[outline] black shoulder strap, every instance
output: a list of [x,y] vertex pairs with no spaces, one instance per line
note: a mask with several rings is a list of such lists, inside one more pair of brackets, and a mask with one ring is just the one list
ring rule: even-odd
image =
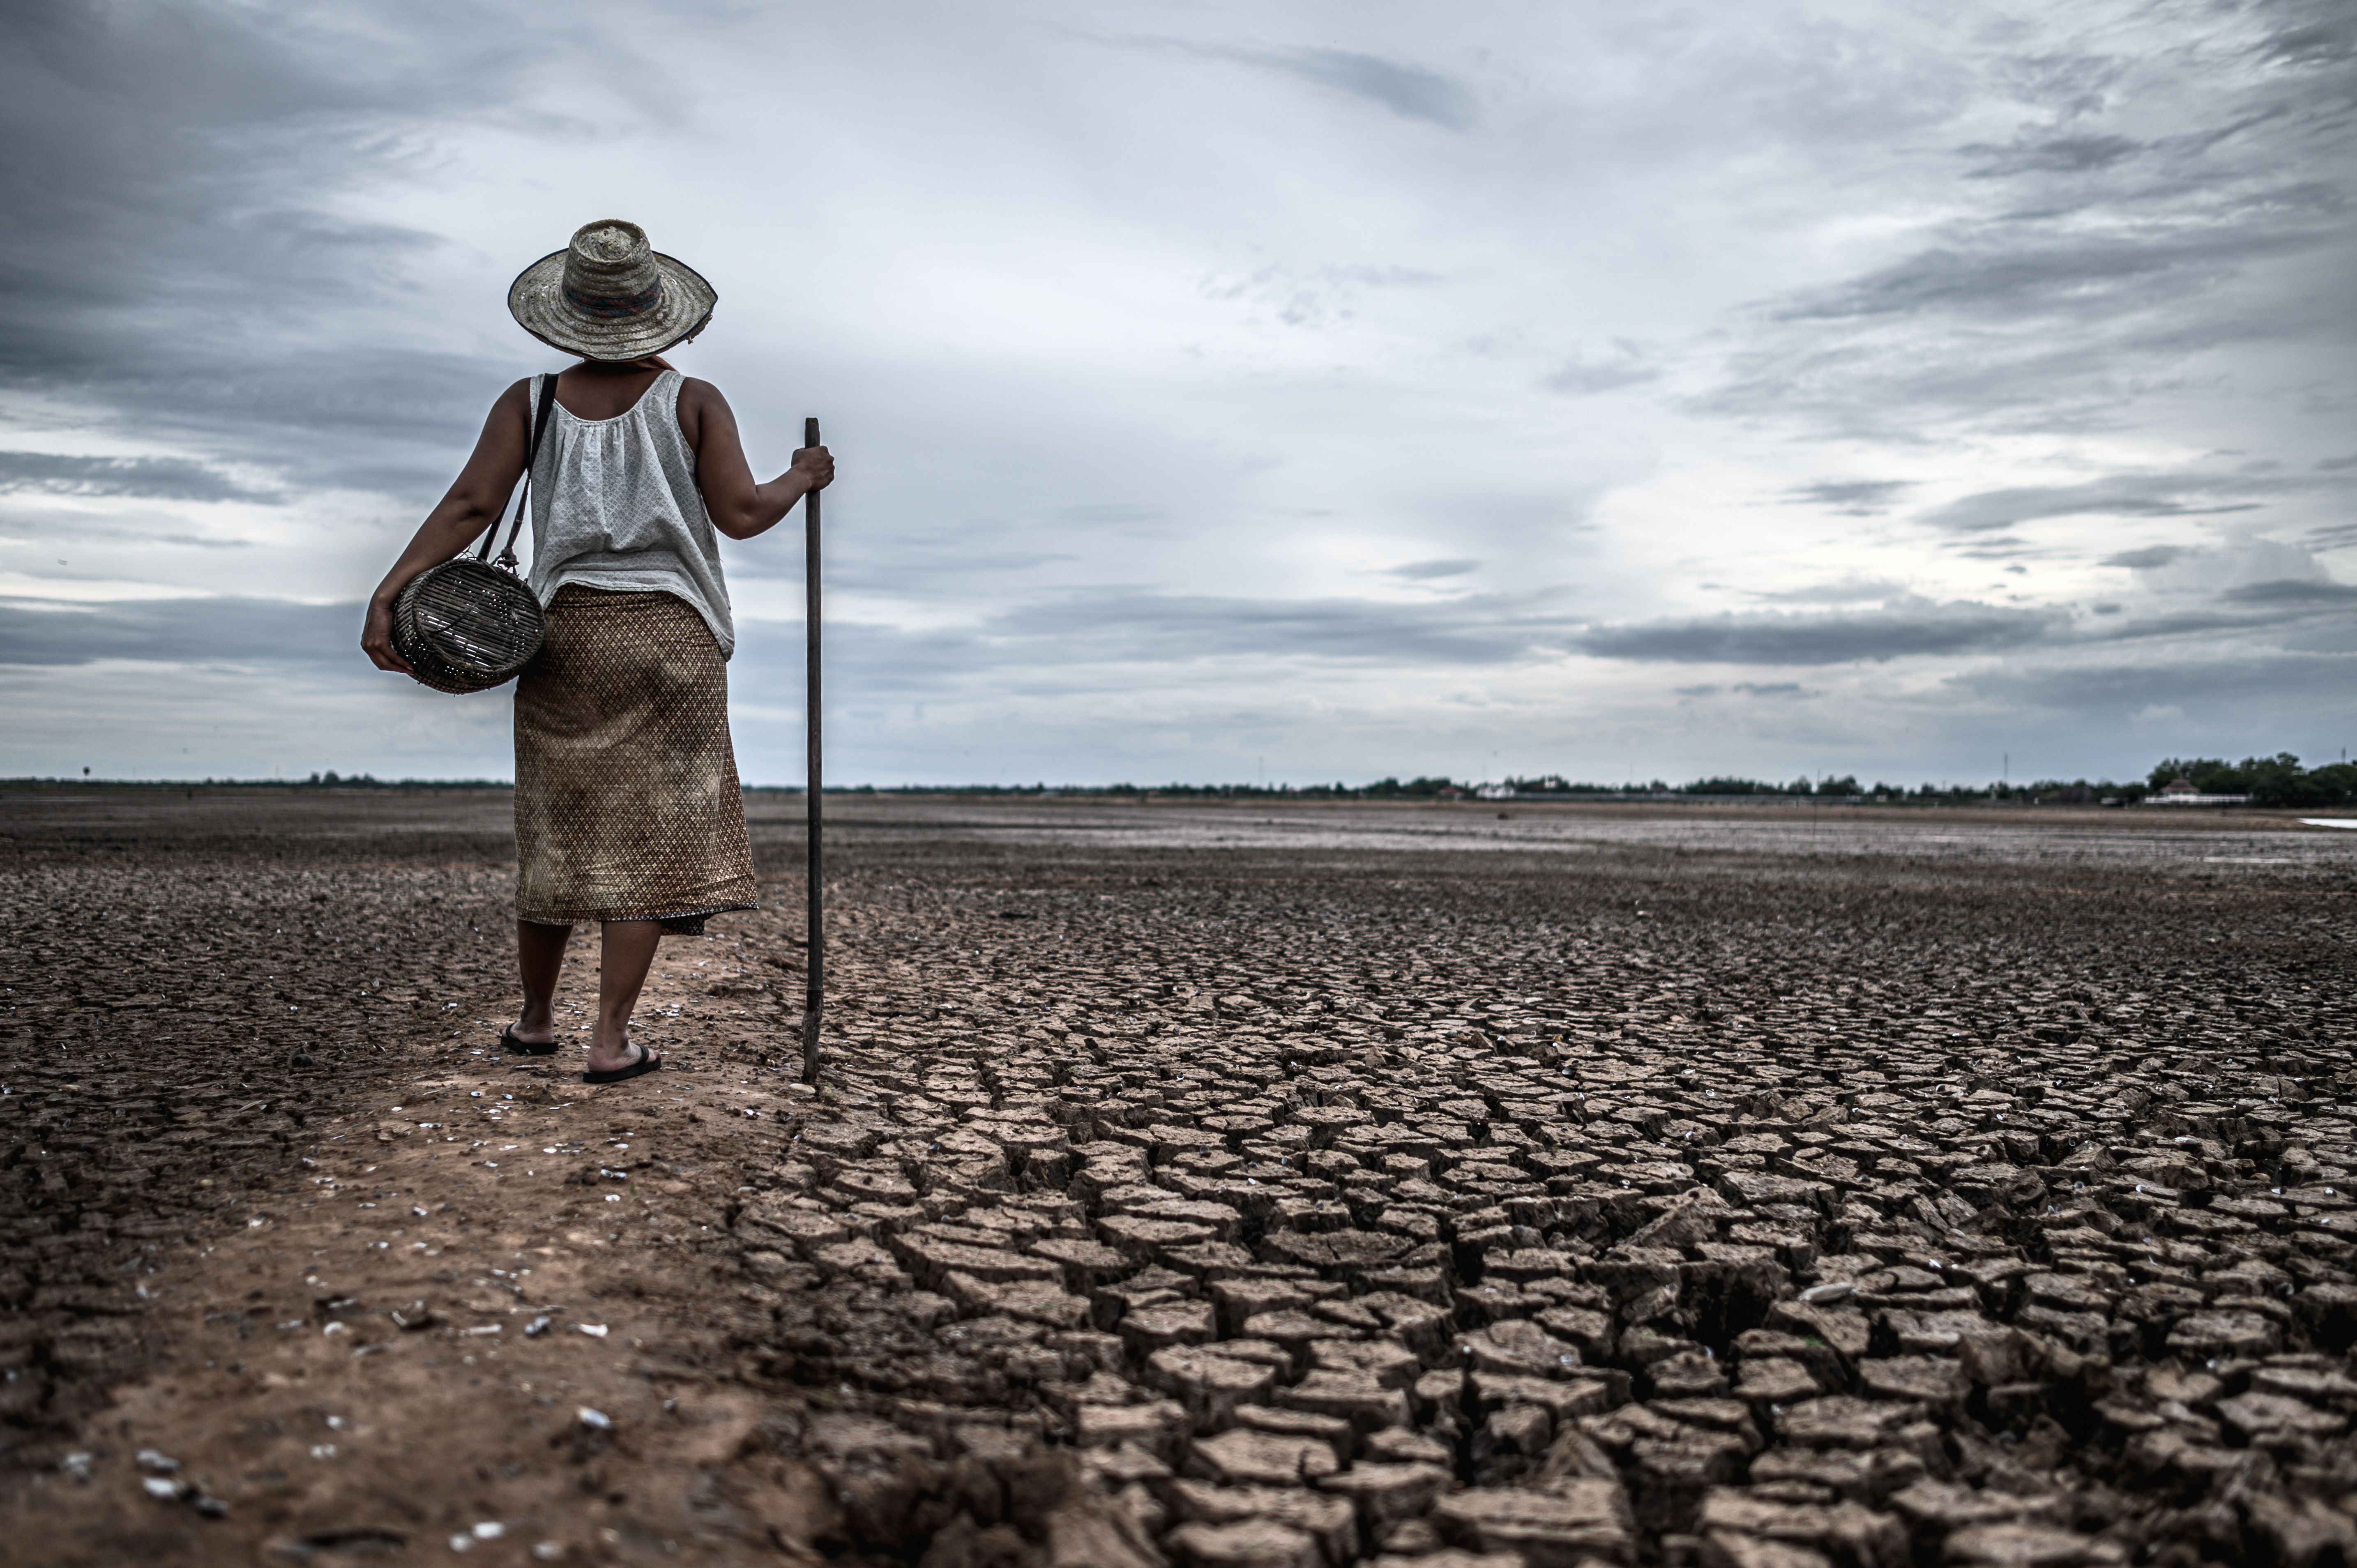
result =
[[[498,564],[512,571],[518,564],[513,547],[527,512],[532,471],[536,462],[538,449],[551,418],[558,374],[551,371],[543,377],[533,424],[522,483],[505,547],[498,558]],[[496,518],[479,552],[479,560],[489,559],[492,542],[499,531]]]

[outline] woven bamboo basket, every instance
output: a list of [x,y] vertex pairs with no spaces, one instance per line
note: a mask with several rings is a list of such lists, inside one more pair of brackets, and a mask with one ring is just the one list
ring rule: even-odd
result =
[[393,620],[393,644],[421,682],[445,693],[468,693],[487,690],[515,678],[538,651],[545,630],[543,609],[528,586],[514,573],[479,560],[459,558],[420,574],[397,596]]

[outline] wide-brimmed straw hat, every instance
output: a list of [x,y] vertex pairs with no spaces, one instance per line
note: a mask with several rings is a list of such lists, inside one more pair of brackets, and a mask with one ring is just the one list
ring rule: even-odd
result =
[[658,352],[694,335],[706,323],[716,300],[716,291],[701,275],[676,259],[652,251],[643,229],[624,220],[602,220],[580,227],[566,248],[533,262],[511,285],[508,306],[518,323],[535,337],[557,349],[595,360],[625,361]]

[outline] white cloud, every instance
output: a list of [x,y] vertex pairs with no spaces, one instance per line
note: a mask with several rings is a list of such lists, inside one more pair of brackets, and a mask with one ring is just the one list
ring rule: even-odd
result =
[[0,601],[14,600],[57,604],[93,604],[146,600],[183,600],[192,596],[189,588],[167,583],[113,579],[58,577],[0,569]]

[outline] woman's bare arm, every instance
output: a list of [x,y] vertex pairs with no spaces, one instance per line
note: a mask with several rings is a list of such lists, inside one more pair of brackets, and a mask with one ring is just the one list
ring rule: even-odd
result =
[[755,481],[731,408],[715,386],[691,378],[683,382],[679,403],[682,430],[697,456],[697,480],[716,529],[732,539],[751,539],[775,525],[806,495],[831,483],[834,462],[823,446],[797,449],[788,471],[766,484]]
[[411,671],[392,647],[392,607],[398,595],[418,574],[454,557],[488,527],[499,520],[524,467],[530,436],[530,380],[513,383],[492,405],[474,451],[451,489],[431,512],[372,595],[367,611],[361,645],[378,669],[407,673]]

